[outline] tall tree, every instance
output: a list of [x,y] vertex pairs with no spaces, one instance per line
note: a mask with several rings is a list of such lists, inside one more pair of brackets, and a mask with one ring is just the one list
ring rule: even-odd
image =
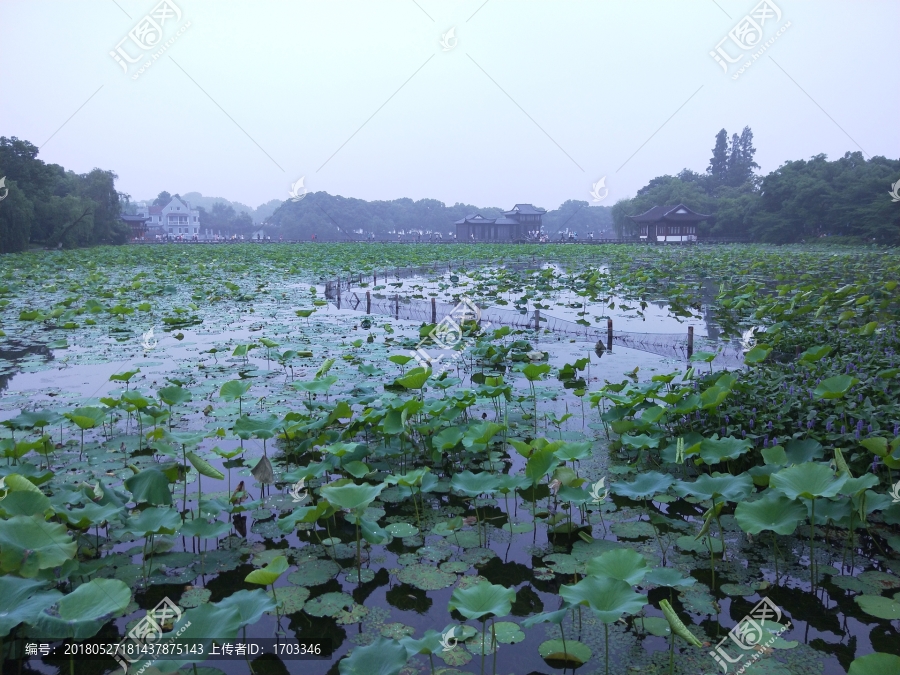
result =
[[727,177],[726,184],[733,187],[739,187],[753,178],[753,171],[760,166],[753,160],[756,151],[753,145],[753,135],[749,126],[745,126],[740,136],[733,134],[732,136],[730,153],[728,159]]
[[724,128],[717,133],[713,150],[713,155],[706,171],[710,176],[713,186],[718,186],[726,183],[728,172],[728,150],[727,133]]

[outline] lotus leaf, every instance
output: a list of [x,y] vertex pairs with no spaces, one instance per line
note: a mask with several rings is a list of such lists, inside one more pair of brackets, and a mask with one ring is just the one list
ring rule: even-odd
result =
[[589,561],[586,567],[587,574],[597,576],[603,576],[624,581],[631,585],[639,583],[649,571],[645,557],[630,548],[622,548],[609,551]]
[[670,475],[652,471],[640,474],[634,481],[629,483],[623,482],[612,483],[610,487],[617,494],[636,500],[640,500],[648,498],[658,493],[665,493],[674,482],[674,480]]
[[838,494],[848,478],[846,475],[836,477],[834,471],[826,464],[809,462],[784,469],[770,476],[770,485],[783,493],[790,499],[812,499],[820,497],[833,497]]
[[405,646],[396,640],[389,640],[379,635],[374,642],[364,647],[355,647],[348,656],[341,660],[338,664],[340,675],[398,675],[406,664],[409,655]]
[[543,642],[539,645],[538,650],[541,657],[548,661],[564,663],[569,667],[577,667],[587,662],[591,658],[592,654],[591,650],[584,643],[574,640],[567,640],[564,642],[558,639],[554,639]]
[[34,578],[40,570],[59,567],[75,556],[77,545],[69,536],[64,525],[46,521],[39,515],[32,516],[15,516],[6,520],[0,520],[0,568],[4,573],[15,572],[23,577]]
[[623,614],[633,614],[641,611],[648,598],[635,592],[626,581],[605,577],[589,576],[573,585],[562,585],[559,592],[563,599],[572,604],[583,604],[589,606],[603,623],[611,623],[618,620]]
[[781,535],[788,535],[793,533],[800,522],[807,517],[807,511],[804,506],[770,489],[766,490],[762,498],[752,502],[740,501],[735,509],[735,519],[743,531],[755,535],[767,529]]
[[448,605],[449,609],[458,611],[468,619],[480,619],[490,615],[501,617],[508,615],[516,596],[516,590],[482,581],[477,584],[466,589],[456,588],[452,594]]

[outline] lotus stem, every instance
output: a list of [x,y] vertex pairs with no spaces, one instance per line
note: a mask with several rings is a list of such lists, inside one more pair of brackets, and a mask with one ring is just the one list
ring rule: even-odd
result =
[[610,674],[609,673],[609,651],[608,628],[608,623],[604,622],[605,646],[605,669],[606,675]]

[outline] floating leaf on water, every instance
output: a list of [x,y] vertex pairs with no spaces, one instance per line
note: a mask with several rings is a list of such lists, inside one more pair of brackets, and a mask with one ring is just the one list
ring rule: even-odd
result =
[[375,572],[370,569],[361,569],[363,570],[349,569],[344,576],[345,580],[349,583],[368,583],[375,579]]
[[336,617],[342,610],[351,608],[354,604],[352,597],[349,594],[340,592],[330,592],[308,601],[304,607],[304,611],[308,614],[315,617]]
[[565,664],[564,667],[568,668],[571,667],[575,668],[589,661],[592,655],[591,650],[584,644],[575,640],[568,640],[564,641],[555,639],[543,642],[538,646],[538,651],[542,658],[547,661],[552,665],[556,663]]
[[183,593],[178,604],[185,608],[192,608],[208,602],[211,596],[211,591],[206,588],[191,588]]
[[875,652],[855,659],[850,665],[847,675],[900,675],[900,656],[884,653]]
[[384,638],[399,640],[404,637],[411,636],[415,633],[415,628],[402,623],[387,623],[381,628],[380,633]]
[[710,546],[714,553],[722,553],[723,548],[721,540],[705,536],[698,540],[694,536],[688,535],[684,535],[677,538],[675,544],[679,549],[696,553],[709,555]]
[[854,600],[864,612],[872,616],[890,621],[900,619],[900,603],[888,598],[882,596],[868,595],[861,595],[854,597]]
[[[310,590],[307,588],[296,586],[277,587],[277,600],[280,604],[278,612],[281,614],[292,614],[302,610],[310,594]],[[269,597],[275,599],[270,589],[267,593]],[[273,610],[269,614],[276,614]]]
[[402,568],[397,576],[400,581],[422,590],[437,590],[451,586],[456,582],[457,578],[455,574],[449,573],[432,566],[418,563]]
[[642,617],[634,620],[634,625],[638,630],[642,630],[652,635],[660,637],[667,637],[671,635],[671,629],[667,620],[662,617]]
[[900,588],[900,577],[884,572],[877,570],[870,570],[860,574],[858,578],[865,583],[869,584],[881,590],[888,590]]
[[548,568],[556,573],[564,575],[571,575],[583,570],[580,562],[575,559],[571,554],[555,553],[544,557],[543,561]]
[[448,561],[440,564],[440,569],[445,572],[459,574],[464,574],[471,567],[470,563],[462,561]]
[[296,570],[290,573],[287,578],[291,583],[300,586],[309,587],[322,584],[332,579],[341,571],[341,567],[336,563],[329,559],[314,559],[299,563]]
[[385,528],[392,536],[400,538],[415,536],[419,532],[418,528],[408,523],[400,522],[388,524]]
[[724,583],[719,586],[719,590],[723,593],[730,596],[753,596],[757,591],[749,585],[741,584]]
[[610,526],[610,530],[619,537],[630,539],[639,539],[653,537],[655,536],[655,531],[653,525],[646,521],[628,521],[614,524]]

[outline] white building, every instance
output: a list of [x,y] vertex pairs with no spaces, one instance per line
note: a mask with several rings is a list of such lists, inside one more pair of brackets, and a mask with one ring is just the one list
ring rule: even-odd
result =
[[202,230],[199,221],[199,210],[191,208],[190,203],[178,197],[173,197],[166,206],[150,205],[142,205],[138,207],[138,214],[149,217],[147,224],[147,237],[153,237],[158,235],[162,238],[205,241],[213,238],[212,231],[208,229]]

